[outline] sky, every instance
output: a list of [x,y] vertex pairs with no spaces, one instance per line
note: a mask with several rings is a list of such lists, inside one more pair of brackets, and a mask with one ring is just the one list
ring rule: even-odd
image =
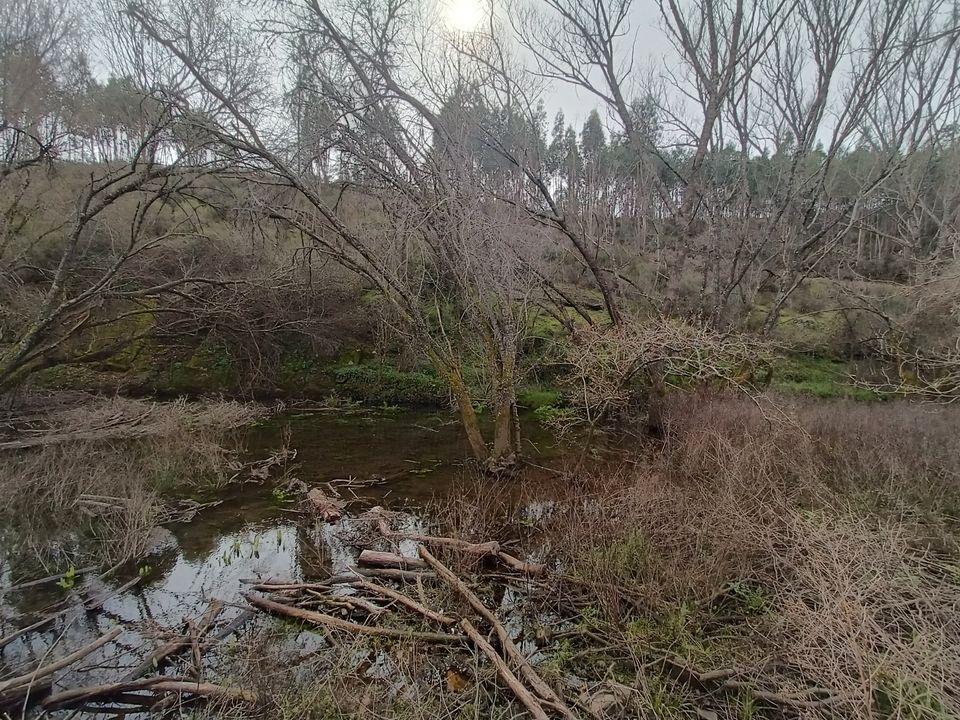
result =
[[[628,32],[621,45],[621,50],[626,53],[632,50],[635,57],[635,76],[645,75],[648,68],[657,71],[663,68],[666,58],[673,56],[673,48],[661,27],[661,18],[658,3],[654,0],[634,0],[631,9]],[[593,109],[599,109],[602,117],[605,113],[597,98],[587,91],[564,83],[555,82],[545,91],[544,100],[550,124],[558,111],[563,111],[567,122],[578,129]],[[482,26],[486,20],[490,0],[438,0],[442,18],[454,30],[460,32],[470,32]],[[525,4],[528,0],[492,0],[495,14],[505,21],[508,15]],[[528,61],[532,64],[534,59],[527,57]]]

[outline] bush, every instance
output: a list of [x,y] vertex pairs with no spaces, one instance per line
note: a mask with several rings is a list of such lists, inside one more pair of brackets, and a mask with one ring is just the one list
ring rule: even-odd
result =
[[338,392],[354,400],[361,400],[381,404],[401,404],[439,406],[445,403],[448,396],[446,387],[442,381],[435,376],[424,371],[406,372],[383,365],[350,365],[337,368],[333,371]]

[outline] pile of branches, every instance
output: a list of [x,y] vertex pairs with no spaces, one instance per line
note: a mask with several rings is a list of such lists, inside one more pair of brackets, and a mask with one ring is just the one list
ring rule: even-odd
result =
[[[561,695],[550,686],[521,652],[502,623],[465,581],[440,560],[429,548],[442,548],[471,556],[479,560],[490,559],[511,572],[537,576],[547,572],[544,566],[522,560],[508,553],[496,542],[473,543],[453,538],[393,532],[382,508],[376,507],[365,516],[384,538],[394,541],[408,541],[416,544],[417,556],[365,549],[358,558],[359,566],[346,573],[330,577],[321,582],[251,581],[253,591],[243,595],[253,607],[268,613],[316,626],[324,630],[441,645],[472,645],[490,661],[500,678],[533,718],[545,720],[553,714],[568,718],[576,717]],[[404,585],[419,585],[443,583],[465,601],[471,612],[460,617],[440,612],[401,590]],[[422,631],[383,622],[394,612],[415,616],[437,627],[437,631]],[[486,627],[496,638],[491,640],[481,627]],[[389,586],[385,581],[400,583],[401,589]]]
[[[147,655],[135,668],[112,682],[53,691],[53,680],[55,676],[76,666],[86,658],[105,647],[117,642],[126,629],[119,625],[82,647],[57,660],[39,664],[35,667],[0,681],[0,711],[13,707],[26,708],[38,704],[45,712],[72,708],[87,712],[120,714],[168,710],[180,704],[198,699],[210,699],[233,703],[257,703],[257,695],[250,691],[207,682],[204,678],[203,656],[206,651],[235,633],[254,615],[246,610],[215,630],[215,624],[225,606],[220,600],[213,600],[201,617],[186,622],[182,631]],[[48,623],[64,613],[56,613],[0,639],[0,648]],[[177,658],[184,655],[189,655],[189,667],[186,675],[163,675],[162,670]]]

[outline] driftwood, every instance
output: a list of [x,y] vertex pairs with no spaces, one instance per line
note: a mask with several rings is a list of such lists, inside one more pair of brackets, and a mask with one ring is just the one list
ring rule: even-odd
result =
[[[192,648],[191,636],[187,634],[164,644],[157,648],[145,658],[143,662],[124,676],[122,682],[128,682],[133,681],[162,666],[173,656]],[[218,600],[213,600],[199,622],[198,637],[202,638],[210,628],[224,607],[223,603]]]
[[358,562],[362,565],[384,568],[396,568],[406,570],[419,570],[426,569],[427,565],[424,561],[418,558],[412,558],[393,553],[368,550],[364,550],[359,554]]
[[249,602],[256,607],[272,613],[294,618],[333,629],[360,634],[409,640],[417,640],[434,643],[458,644],[464,642],[461,636],[439,633],[430,633],[362,625],[321,613],[281,604],[270,600],[249,595],[243,595]]
[[258,696],[251,691],[226,687],[214,684],[193,682],[187,679],[170,678],[160,676],[73,689],[51,695],[42,702],[42,707],[48,709],[79,704],[98,699],[109,700],[118,698],[128,703],[138,702],[148,698],[132,697],[124,697],[124,693],[141,690],[187,694],[220,699],[229,701],[255,703]]
[[114,639],[122,632],[122,628],[116,627],[110,631],[94,641],[61,659],[44,666],[39,667],[31,672],[0,682],[0,697],[10,691],[20,687],[32,685],[35,681],[53,674],[67,667],[80,660]]
[[372,593],[388,598],[421,615],[440,624],[451,625],[457,622],[456,618],[438,613],[412,599],[400,592],[382,585],[365,581],[355,581],[354,586]]
[[514,674],[496,651],[467,619],[462,619],[461,626],[467,635],[474,643],[488,658],[495,667],[501,677],[519,700],[536,720],[550,720],[540,703]]
[[433,568],[437,575],[455,589],[494,630],[498,636],[505,655],[517,666],[524,677],[538,695],[558,710],[564,717],[571,718],[575,717],[560,697],[540,676],[520,651],[496,616],[465,583],[440,561],[425,547],[421,546],[419,550],[421,557]]
[[330,497],[326,495],[318,488],[312,488],[307,494],[306,498],[313,512],[320,516],[325,522],[332,522],[338,520],[342,517],[344,504],[342,501]]

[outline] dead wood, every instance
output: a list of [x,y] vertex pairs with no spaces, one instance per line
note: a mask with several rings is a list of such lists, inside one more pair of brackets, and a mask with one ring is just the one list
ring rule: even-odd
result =
[[358,560],[360,564],[380,568],[396,568],[406,570],[419,570],[426,569],[427,565],[424,561],[418,558],[412,558],[393,553],[368,550],[363,550],[360,554]]
[[306,589],[304,592],[318,599],[323,603],[327,603],[336,607],[343,607],[352,610],[360,610],[364,612],[369,616],[375,618],[387,612],[387,608],[375,604],[363,598],[351,595],[347,596],[335,596],[312,589]]
[[37,668],[31,672],[0,682],[0,697],[19,687],[32,685],[35,681],[53,674],[65,668],[82,659],[104,645],[115,639],[122,631],[122,627],[115,627],[110,631],[87,645],[52,663]]
[[362,625],[321,613],[284,605],[262,598],[245,594],[244,597],[254,606],[272,613],[294,618],[338,630],[359,634],[408,640],[416,640],[433,643],[440,643],[459,644],[465,640],[461,636],[439,633],[430,633]]
[[326,495],[318,488],[312,488],[307,494],[306,499],[310,506],[312,511],[322,518],[325,522],[332,522],[338,520],[342,517],[344,505],[342,501],[332,498]]
[[523,561],[502,550],[498,542],[492,541],[481,543],[473,543],[453,538],[396,532],[390,528],[385,515],[385,511],[382,507],[376,506],[368,514],[375,519],[378,530],[385,538],[396,540],[408,540],[423,544],[450,548],[458,551],[483,557],[488,556],[494,556],[510,568],[529,575],[543,575],[546,571],[546,567],[541,564]]
[[[24,582],[13,585],[2,590],[0,594],[5,594],[9,592],[17,591],[39,585],[62,580],[65,577],[63,573],[56,574]],[[76,578],[88,574],[96,570],[96,566],[89,566],[73,571],[73,577]]]
[[546,567],[542,564],[523,561],[501,550],[495,553],[499,560],[516,571],[529,575],[536,576],[543,575],[546,571]]
[[425,606],[400,592],[382,585],[361,580],[355,582],[354,586],[372,593],[388,598],[421,615],[440,624],[451,625],[457,622],[456,618],[438,613]]
[[328,584],[352,584],[365,577],[369,577],[392,580],[404,583],[417,583],[423,581],[433,582],[437,576],[432,572],[417,571],[392,568],[351,568],[349,572],[332,576],[324,580]]
[[[152,671],[161,667],[174,656],[183,652],[192,647],[191,636],[187,634],[176,638],[160,646],[124,677],[123,682],[133,681]],[[199,622],[197,634],[199,640],[208,632],[224,607],[223,602],[213,599]]]
[[144,690],[194,695],[231,701],[253,703],[257,702],[257,695],[251,691],[226,687],[209,683],[199,683],[187,679],[169,678],[160,676],[67,690],[47,697],[42,703],[42,707],[48,709],[73,705],[87,702],[97,699],[107,700],[131,691]]
[[57,618],[67,614],[69,608],[46,616],[35,622],[20,629],[16,630],[0,639],[0,649],[21,637],[39,629],[45,626]]
[[538,720],[549,720],[548,716],[537,699],[523,684],[510,669],[504,660],[469,621],[468,619],[463,619],[460,624],[468,636],[473,642],[488,658],[495,667],[501,677],[521,703],[525,706],[532,716]]
[[499,543],[492,541],[481,543],[473,543],[453,538],[398,532],[394,531],[390,528],[385,515],[385,510],[379,505],[369,511],[369,515],[376,519],[378,531],[386,538],[396,540],[406,540],[426,544],[447,547],[470,554],[474,554],[479,556],[496,555],[500,550]]
[[421,546],[419,550],[421,557],[433,568],[437,575],[455,589],[494,630],[498,637],[505,654],[519,669],[526,680],[540,697],[554,705],[567,718],[575,717],[560,697],[540,676],[519,650],[498,618],[462,580],[434,556],[430,552],[426,547]]

